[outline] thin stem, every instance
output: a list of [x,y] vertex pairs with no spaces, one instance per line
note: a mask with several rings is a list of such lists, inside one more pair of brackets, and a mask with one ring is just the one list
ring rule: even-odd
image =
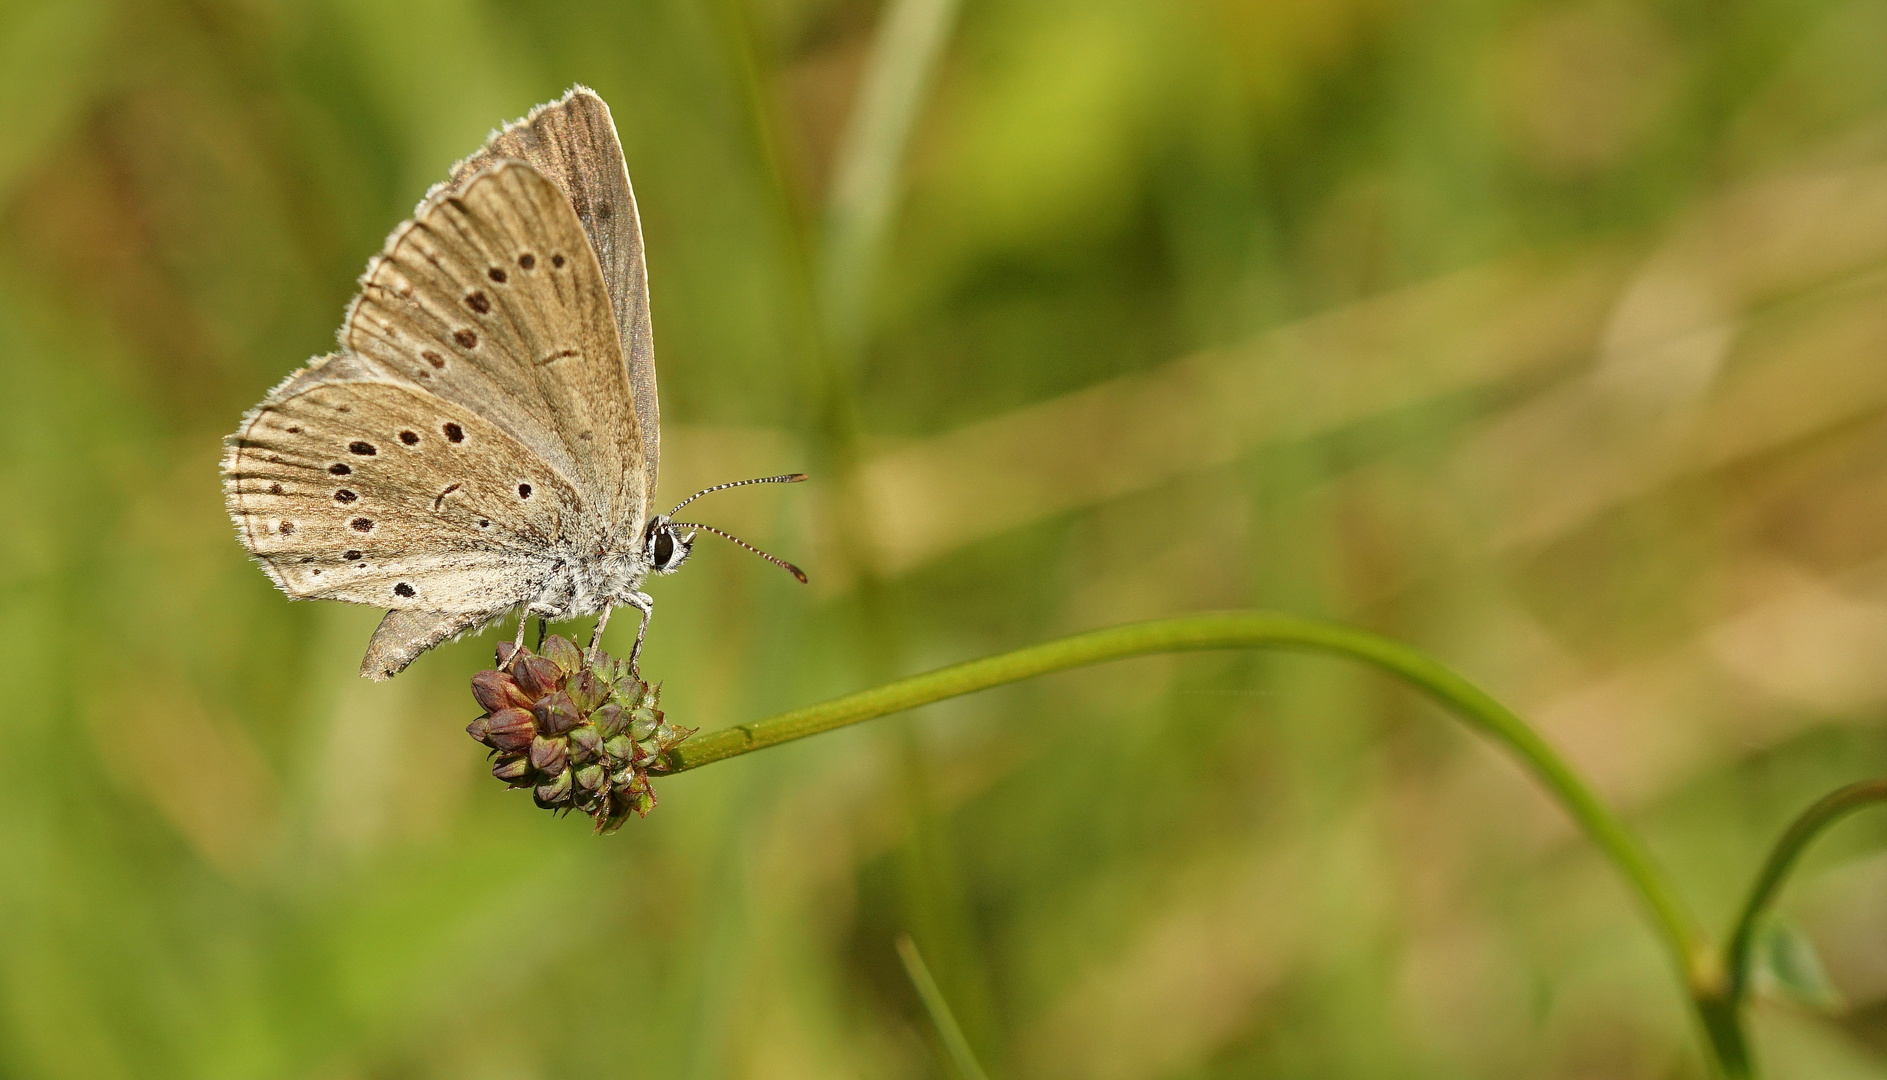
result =
[[897,951],[910,978],[962,1080],[987,1080],[987,1074],[983,1071],[945,998],[913,940],[907,934],[897,941]]
[[1714,971],[1714,952],[1703,947],[1701,930],[1642,845],[1602,803],[1556,752],[1521,718],[1471,682],[1409,646],[1353,627],[1280,614],[1231,612],[1199,615],[1126,625],[1082,634],[948,667],[761,720],[695,736],[669,753],[671,768],[681,771],[941,700],[1043,674],[1127,657],[1164,652],[1264,647],[1330,652],[1360,660],[1399,676],[1478,729],[1508,747],[1539,778],[1639,894],[1688,985],[1695,983],[1700,965]]
[[1728,974],[1728,1001],[1732,1009],[1740,1005],[1748,993],[1750,956],[1755,932],[1802,853],[1823,831],[1847,815],[1874,803],[1887,802],[1887,777],[1855,782],[1824,797],[1805,810],[1787,829],[1772,850],[1756,880],[1725,947],[1723,965]]

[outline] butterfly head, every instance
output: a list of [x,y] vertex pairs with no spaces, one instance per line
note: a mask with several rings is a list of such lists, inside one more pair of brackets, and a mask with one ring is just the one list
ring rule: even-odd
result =
[[668,515],[658,515],[650,521],[645,533],[645,552],[651,571],[657,574],[668,574],[677,571],[692,552],[694,533],[690,531],[684,535],[674,524]]
[[797,567],[765,552],[722,530],[698,523],[673,521],[673,514],[704,495],[730,488],[759,484],[794,483],[808,479],[804,473],[794,473],[716,485],[691,495],[667,514],[654,516],[646,528],[644,540],[645,554],[651,573],[668,574],[678,569],[691,553],[697,531],[707,532],[724,538],[785,569],[803,584],[807,581],[805,574]]

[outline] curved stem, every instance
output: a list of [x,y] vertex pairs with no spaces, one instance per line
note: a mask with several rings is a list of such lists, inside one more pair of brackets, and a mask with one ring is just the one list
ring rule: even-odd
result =
[[1887,801],[1887,777],[1855,782],[1821,798],[1796,818],[1776,844],[1758,876],[1725,947],[1723,965],[1727,973],[1728,1003],[1733,1008],[1739,1006],[1748,993],[1750,953],[1754,936],[1763,914],[1769,909],[1801,854],[1824,830],[1847,815],[1866,806]]
[[1234,612],[1207,614],[1137,623],[1082,634],[936,670],[776,716],[695,736],[669,752],[670,769],[681,771],[922,705],[1043,674],[1121,658],[1162,652],[1260,647],[1301,649],[1345,655],[1395,674],[1518,755],[1629,882],[1649,910],[1662,939],[1695,998],[1720,984],[1716,959],[1694,919],[1642,845],[1602,803],[1557,753],[1520,717],[1468,680],[1408,645],[1344,625],[1279,614]]

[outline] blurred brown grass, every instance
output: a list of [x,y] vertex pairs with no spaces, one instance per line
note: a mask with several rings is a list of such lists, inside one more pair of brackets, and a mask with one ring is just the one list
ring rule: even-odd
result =
[[[0,800],[0,1074],[26,1076],[944,1076],[947,1071],[891,945],[910,931],[995,1077],[1692,1076],[1702,1067],[1662,960],[1618,882],[1517,770],[1374,676],[1300,657],[1148,660],[1009,689],[669,780],[657,814],[602,843],[493,789],[468,738],[464,681],[490,642],[454,645],[385,687],[351,675],[376,612],[286,602],[243,560],[218,503],[217,442],[246,405],[330,338],[363,261],[430,183],[495,125],[583,80],[613,104],[648,232],[671,491],[804,466],[819,490],[724,495],[712,519],[807,566],[811,593],[731,551],[707,550],[661,589],[648,666],[685,723],[730,724],[919,668],[1129,618],[1247,605],[1340,617],[1419,642],[1520,707],[1631,817],[1713,925],[1727,919],[1769,839],[1814,795],[1887,762],[1887,6],[1876,0],[1261,5],[1237,0],[1035,0],[962,6],[886,187],[887,230],[842,282],[863,307],[855,339],[833,340],[827,204],[884,7],[850,0],[366,5],[93,0],[0,8],[0,431],[1,603],[18,690],[2,724],[14,762]],[[1809,929],[1849,1006],[1833,1017],[1765,1002],[1755,1027],[1773,1076],[1860,1077],[1887,1074],[1887,823],[1860,818],[1816,852],[1783,905]]]

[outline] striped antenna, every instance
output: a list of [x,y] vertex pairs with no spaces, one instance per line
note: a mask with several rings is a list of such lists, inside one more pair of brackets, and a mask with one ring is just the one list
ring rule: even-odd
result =
[[[722,530],[698,523],[670,522],[670,528],[705,531],[721,537],[781,567],[789,572],[802,584],[808,583],[807,576],[797,566],[776,557]],[[744,483],[773,482],[791,482],[805,478],[803,474],[795,474],[793,479],[772,478],[768,481],[747,481]],[[692,543],[692,532],[688,541]]]
[[757,484],[780,483],[797,483],[808,479],[808,475],[803,473],[793,473],[720,484],[701,490],[675,506],[667,516],[671,517],[681,509],[705,495],[727,489]]

